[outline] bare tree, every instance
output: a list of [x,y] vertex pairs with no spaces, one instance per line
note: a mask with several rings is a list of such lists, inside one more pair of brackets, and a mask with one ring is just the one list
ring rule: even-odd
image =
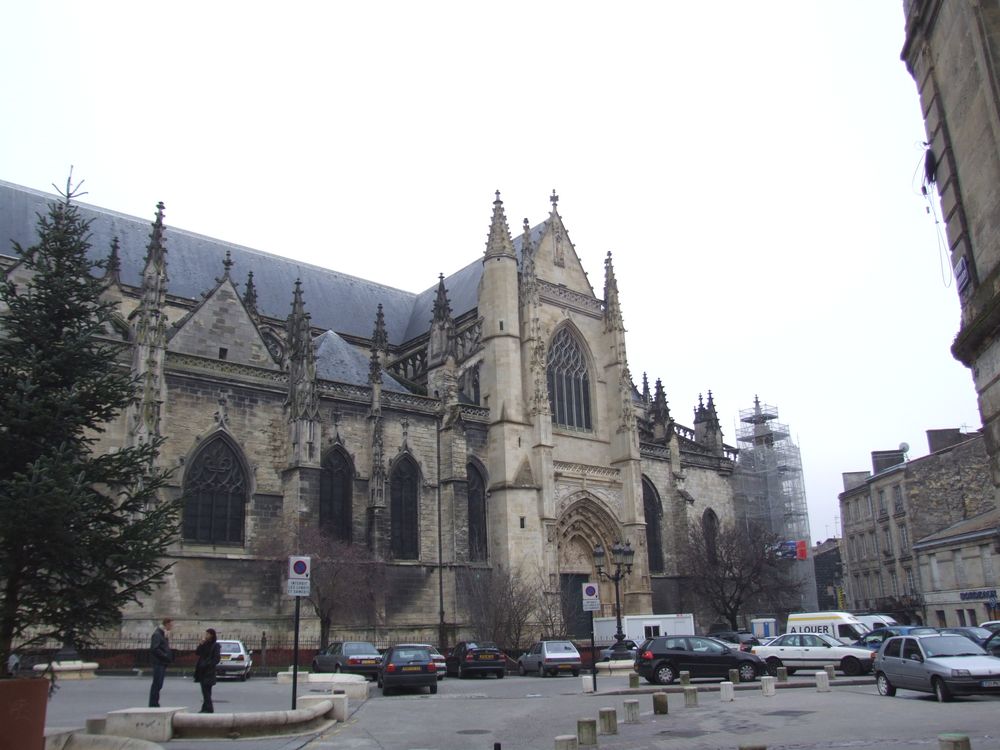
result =
[[520,570],[510,570],[500,565],[493,568],[467,568],[460,571],[458,576],[459,590],[469,618],[470,624],[480,639],[494,641],[503,648],[514,649],[522,648],[526,639],[526,632],[537,607],[537,591],[530,580],[521,575]]
[[378,595],[385,589],[386,575],[384,564],[373,557],[364,545],[347,543],[336,539],[315,526],[303,526],[297,530],[275,535],[258,545],[258,553],[276,557],[303,555],[311,557],[310,595],[308,599],[320,623],[320,648],[328,646],[332,624],[361,625],[376,628],[378,624]]
[[694,595],[702,601],[706,607],[725,619],[733,629],[737,629],[739,614],[749,607],[772,610],[786,608],[789,602],[798,601],[802,584],[791,576],[791,562],[777,557],[778,538],[756,523],[739,527],[729,524],[702,524],[690,529],[681,557],[680,571],[689,581]]

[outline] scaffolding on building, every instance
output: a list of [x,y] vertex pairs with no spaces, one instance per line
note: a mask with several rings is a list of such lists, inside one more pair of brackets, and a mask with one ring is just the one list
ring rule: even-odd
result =
[[793,571],[803,584],[803,608],[815,610],[817,597],[811,547],[811,537],[800,450],[791,439],[788,427],[780,421],[777,407],[761,403],[755,396],[753,408],[740,410],[740,424],[737,429],[738,459],[734,476],[734,496],[738,521],[748,526],[752,524],[762,526],[784,542],[804,541],[809,557],[803,561],[797,561]]

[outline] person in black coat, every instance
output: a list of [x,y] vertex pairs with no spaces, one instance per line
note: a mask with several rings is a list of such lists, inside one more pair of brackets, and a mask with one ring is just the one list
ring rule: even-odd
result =
[[152,668],[152,682],[150,690],[148,706],[153,707],[159,707],[160,692],[163,685],[167,667],[174,658],[172,650],[169,645],[169,635],[172,625],[172,621],[169,617],[163,619],[160,627],[156,628],[151,638],[150,653]]
[[220,647],[217,641],[217,635],[214,629],[210,628],[205,631],[205,637],[196,648],[197,662],[195,672],[195,681],[200,683],[203,699],[200,713],[215,713],[212,701],[212,688],[216,683],[216,668],[221,659]]

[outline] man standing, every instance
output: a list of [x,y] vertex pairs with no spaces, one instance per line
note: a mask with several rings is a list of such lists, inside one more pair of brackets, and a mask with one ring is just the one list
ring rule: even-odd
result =
[[161,626],[156,628],[152,636],[150,650],[153,673],[153,679],[150,691],[149,702],[149,707],[159,707],[159,698],[168,665],[173,659],[173,653],[169,645],[168,634],[172,626],[172,618],[163,618]]

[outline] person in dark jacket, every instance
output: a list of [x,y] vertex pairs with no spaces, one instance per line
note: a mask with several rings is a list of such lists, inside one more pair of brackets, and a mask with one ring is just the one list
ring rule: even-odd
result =
[[214,629],[210,628],[205,631],[205,636],[196,649],[197,661],[195,672],[195,679],[201,686],[203,701],[200,713],[214,713],[214,707],[212,701],[212,689],[216,682],[216,668],[221,659],[220,646],[217,641],[217,635]]
[[155,629],[151,639],[150,651],[153,675],[152,683],[149,696],[149,707],[159,707],[160,692],[164,681],[167,667],[173,659],[173,653],[169,645],[169,632],[172,626],[172,618],[164,618],[160,626]]

